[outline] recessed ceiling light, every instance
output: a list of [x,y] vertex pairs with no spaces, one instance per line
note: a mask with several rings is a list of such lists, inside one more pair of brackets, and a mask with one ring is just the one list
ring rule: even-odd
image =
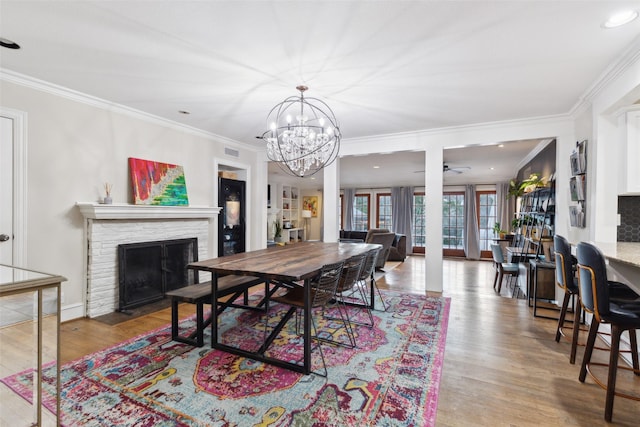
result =
[[377,165],[374,165],[373,167],[374,169],[378,169],[381,167]]
[[490,170],[495,170],[495,168],[494,167],[490,167]]
[[11,40],[5,38],[1,38],[0,36],[0,46],[11,49],[20,49],[20,46],[16,43]]
[[609,29],[619,27],[626,24],[631,22],[638,17],[638,11],[634,10],[625,10],[627,11],[622,11],[614,14],[609,17],[602,25],[604,28]]
[[499,148],[503,148],[504,146],[504,144],[499,144],[498,146]]

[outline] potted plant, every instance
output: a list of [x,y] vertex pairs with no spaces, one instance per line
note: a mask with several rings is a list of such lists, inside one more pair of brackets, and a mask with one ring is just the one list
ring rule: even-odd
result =
[[500,239],[504,239],[506,235],[507,231],[501,229],[499,221],[494,224],[493,230],[494,234],[498,236],[499,236]]
[[521,220],[518,218],[514,218],[511,222],[512,231],[515,232],[517,231],[521,224]]
[[280,243],[283,241],[282,236],[282,227],[279,219],[274,220],[274,238],[275,242]]
[[506,197],[507,199],[511,197],[521,197],[525,192],[530,191],[544,184],[542,178],[540,178],[538,173],[533,173],[526,179],[521,182],[514,179],[510,180],[509,185],[509,190]]

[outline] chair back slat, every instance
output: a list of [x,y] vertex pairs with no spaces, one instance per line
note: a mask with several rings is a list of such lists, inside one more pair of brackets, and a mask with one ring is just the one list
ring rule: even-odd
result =
[[337,262],[339,263],[328,264],[324,265],[317,279],[311,282],[314,291],[313,296],[312,306],[317,307],[325,305],[334,298],[337,286],[340,279],[343,268],[344,262]]
[[359,280],[366,280],[372,275],[375,268],[377,258],[381,250],[380,248],[375,248],[377,249],[373,249],[367,253],[363,266],[360,273]]
[[353,288],[359,279],[366,255],[358,255],[360,256],[355,256],[345,261],[342,272],[336,291],[339,293],[344,292]]

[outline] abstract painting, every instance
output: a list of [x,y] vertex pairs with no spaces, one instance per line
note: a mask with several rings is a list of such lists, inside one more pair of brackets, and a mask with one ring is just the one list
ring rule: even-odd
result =
[[307,210],[311,211],[312,215],[314,218],[318,216],[318,197],[316,196],[304,196],[303,199],[303,210]]
[[129,163],[134,199],[134,204],[175,206],[180,205],[188,205],[188,199],[184,171],[182,166],[134,158],[129,158]]

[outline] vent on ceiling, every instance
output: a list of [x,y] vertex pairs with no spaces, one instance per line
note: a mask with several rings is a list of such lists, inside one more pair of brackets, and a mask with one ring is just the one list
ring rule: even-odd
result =
[[225,147],[225,155],[236,157],[239,157],[239,151],[231,148]]

